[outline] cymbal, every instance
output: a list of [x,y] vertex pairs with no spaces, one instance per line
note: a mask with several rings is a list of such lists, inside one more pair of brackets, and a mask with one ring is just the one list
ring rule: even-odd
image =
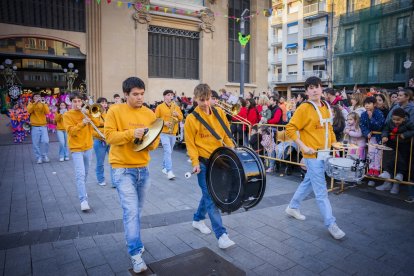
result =
[[134,142],[133,146],[133,150],[138,152],[143,150],[147,148],[150,144],[152,144],[155,140],[160,134],[162,130],[164,123],[164,122],[161,118],[157,118],[148,128],[148,130],[141,140],[136,139]]
[[339,149],[357,148],[358,148],[358,146],[354,144],[348,144],[350,143],[345,144],[341,142],[334,142],[336,143],[332,143],[332,147]]
[[381,150],[391,150],[393,149],[384,145],[378,144],[367,143],[369,144],[367,145]]

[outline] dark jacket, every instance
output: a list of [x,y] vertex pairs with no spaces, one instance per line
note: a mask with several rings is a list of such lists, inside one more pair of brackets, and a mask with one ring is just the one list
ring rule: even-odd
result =
[[[405,139],[401,139],[401,137],[399,137],[399,142],[402,143],[406,143],[410,142],[410,138],[414,136],[414,123],[411,121],[406,117],[403,123],[399,126],[397,131],[396,134],[403,134],[404,138]],[[391,119],[384,127],[384,128],[382,132],[382,137],[388,137],[390,142],[391,141],[392,141],[390,134],[391,134],[393,129],[397,126],[393,123]],[[396,142],[396,139],[393,141]]]
[[[361,114],[360,125],[361,131],[364,137],[368,137],[369,134],[374,131],[377,132],[381,132],[384,125],[385,119],[382,112],[378,109],[374,108],[373,114],[371,120],[369,117],[366,111]],[[381,140],[381,134],[378,134],[374,136],[379,144]]]

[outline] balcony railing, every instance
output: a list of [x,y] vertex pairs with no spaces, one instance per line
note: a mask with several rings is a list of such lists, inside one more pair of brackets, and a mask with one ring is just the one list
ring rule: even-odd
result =
[[296,82],[298,79],[298,75],[287,75],[286,78],[286,82]]
[[271,20],[271,24],[272,26],[277,25],[283,24],[282,23],[282,19],[283,19],[281,14],[276,14],[272,16]]
[[308,49],[303,51],[303,58],[304,60],[317,59],[326,59],[327,57],[327,52],[325,48],[311,48],[313,49]]
[[304,28],[303,31],[303,36],[304,38],[308,38],[322,36],[326,36],[328,35],[328,31],[326,26],[314,26],[312,27]]
[[274,46],[282,43],[282,37],[274,36],[273,35],[271,42],[272,46]]
[[328,78],[327,71],[323,70],[312,70],[310,71],[303,71],[303,75],[304,79],[314,76],[318,77],[322,80],[326,80]]
[[282,75],[280,74],[278,75],[272,75],[272,82],[281,82],[282,80]]
[[271,59],[271,64],[274,65],[281,64],[282,62],[282,56],[273,56]]
[[327,8],[326,2],[320,2],[308,5],[307,5],[303,7],[303,11],[304,17],[309,16],[311,16],[320,13],[325,13],[327,12]]

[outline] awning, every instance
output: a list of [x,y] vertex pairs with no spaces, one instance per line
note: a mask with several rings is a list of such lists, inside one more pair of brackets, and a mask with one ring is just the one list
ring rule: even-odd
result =
[[285,48],[287,49],[292,48],[297,48],[298,47],[298,43],[290,43],[292,44],[287,44]]
[[293,22],[289,23],[288,22],[287,27],[289,27],[293,26],[298,25],[298,21]]

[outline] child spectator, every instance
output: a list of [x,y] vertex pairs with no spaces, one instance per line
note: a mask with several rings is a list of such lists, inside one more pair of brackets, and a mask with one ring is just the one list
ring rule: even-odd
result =
[[258,130],[258,126],[256,125],[252,127],[251,134],[249,141],[249,144],[252,149],[259,155],[263,155],[264,148],[261,144],[260,141],[262,141],[262,136],[260,132]]
[[344,130],[344,134],[345,134],[344,140],[348,140],[349,144],[354,144],[358,146],[358,149],[352,149],[348,152],[351,154],[357,154],[359,158],[359,159],[364,160],[365,158],[365,153],[366,139],[362,134],[362,132],[359,123],[360,125],[360,119],[359,115],[355,112],[351,112],[348,116],[346,122],[346,126]]
[[260,114],[261,115],[261,119],[259,123],[262,124],[266,124],[271,117],[272,113],[270,109],[268,107],[267,103],[268,103],[267,101],[265,105],[264,103],[262,106],[262,110]]
[[[392,113],[392,119],[386,124],[382,133],[382,143],[385,144],[393,149],[392,151],[384,151],[383,172],[378,176],[382,178],[390,179],[394,172],[394,164],[397,163],[394,180],[403,181],[404,177],[408,177],[408,166],[410,151],[410,143],[411,139],[414,135],[414,123],[407,118],[407,113],[401,108],[396,108]],[[390,182],[386,181],[375,189],[383,191],[388,189],[393,194],[399,194],[399,184],[394,182],[393,186]],[[398,159],[395,161],[396,153],[396,146],[398,142]]]
[[[385,120],[383,114],[380,110],[375,107],[376,101],[375,97],[367,97],[364,101],[364,106],[366,111],[362,113],[361,117],[360,126],[363,136],[367,138],[369,143],[368,151],[368,155],[370,160],[368,174],[370,175],[379,176],[382,155],[382,151],[378,150],[374,145],[381,143],[381,134],[374,134],[371,132],[379,132],[382,130]],[[370,180],[368,183],[369,186],[374,186],[375,182]]]
[[[265,153],[268,157],[275,158],[275,143],[273,130],[269,127],[263,126],[259,129],[262,135],[261,145],[264,147]],[[271,159],[269,159],[269,166],[266,172],[270,173],[274,171],[275,160]]]

